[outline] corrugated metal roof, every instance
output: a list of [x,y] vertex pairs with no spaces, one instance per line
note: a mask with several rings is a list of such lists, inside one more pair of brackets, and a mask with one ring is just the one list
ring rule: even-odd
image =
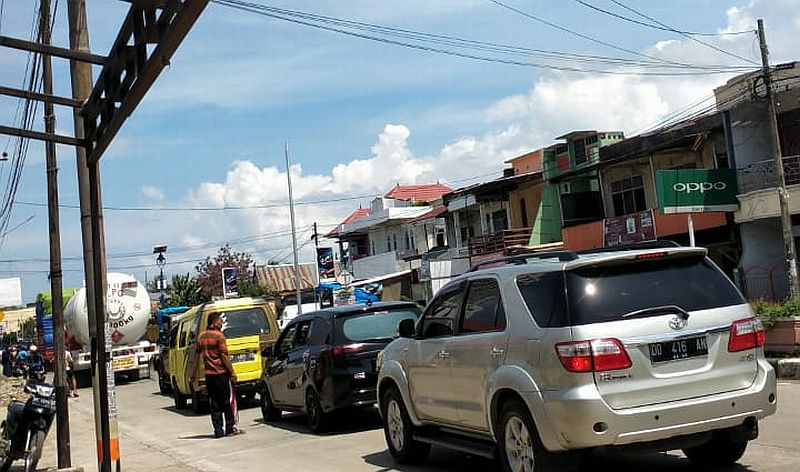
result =
[[[286,264],[284,265],[278,265],[256,266],[255,271],[258,283],[263,286],[271,287],[280,292],[292,292],[296,291],[296,279],[293,264]],[[303,263],[299,265],[301,280],[301,290],[307,290],[314,289],[317,284],[317,271],[315,263]]]
[[414,185],[402,186],[398,184],[391,190],[384,195],[384,198],[388,198],[398,200],[414,200],[426,202],[430,202],[439,198],[443,195],[452,191],[450,187],[438,183],[434,184]]

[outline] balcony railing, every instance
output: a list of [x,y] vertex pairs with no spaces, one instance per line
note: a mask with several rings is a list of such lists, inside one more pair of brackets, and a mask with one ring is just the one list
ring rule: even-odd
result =
[[504,251],[510,247],[520,245],[525,245],[529,243],[532,228],[523,228],[519,229],[506,230],[488,235],[471,238],[468,243],[470,257],[473,256],[490,253]]
[[[778,186],[778,180],[775,171],[774,160],[769,159],[752,164],[738,170],[739,193],[744,193],[776,187]],[[787,185],[800,184],[800,156],[796,155],[794,156],[786,156],[782,158],[785,181]]]

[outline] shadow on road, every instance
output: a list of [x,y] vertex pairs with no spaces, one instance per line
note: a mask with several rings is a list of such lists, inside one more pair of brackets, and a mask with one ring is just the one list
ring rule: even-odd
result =
[[[382,428],[380,417],[377,411],[367,410],[356,410],[354,411],[341,411],[333,413],[326,419],[328,426],[327,430],[318,436],[334,436],[368,431]],[[280,421],[266,423],[260,418],[254,420],[253,424],[265,424],[271,427],[288,431],[299,433],[314,434],[308,428],[305,415],[294,413],[285,413]]]

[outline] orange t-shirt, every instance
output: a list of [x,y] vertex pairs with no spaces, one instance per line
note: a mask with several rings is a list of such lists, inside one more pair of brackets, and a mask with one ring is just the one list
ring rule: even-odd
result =
[[227,346],[225,337],[221,331],[213,329],[209,329],[202,332],[198,338],[197,347],[197,353],[202,356],[204,367],[204,371],[206,375],[219,375],[229,373],[222,359],[222,355],[228,355]]

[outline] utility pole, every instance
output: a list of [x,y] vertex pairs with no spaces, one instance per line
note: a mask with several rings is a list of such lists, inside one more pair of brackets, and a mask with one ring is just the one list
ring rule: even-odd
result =
[[301,277],[298,260],[298,251],[296,234],[295,217],[293,199],[292,183],[291,178],[289,154],[289,144],[287,140],[285,144],[285,153],[287,174],[291,226],[292,233],[293,255],[296,289],[296,294],[297,314],[302,315],[301,281]]
[[764,31],[763,19],[757,19],[758,33],[761,53],[763,77],[766,95],[768,121],[772,143],[771,150],[773,157],[775,170],[774,171],[778,181],[778,192],[781,214],[782,229],[788,273],[790,296],[794,298],[800,296],[800,284],[798,280],[797,257],[795,249],[791,218],[788,199],[789,197],[786,185],[782,158],[782,154],[778,130],[776,105],[772,85],[771,70],[769,64],[769,54]]
[[[63,311],[63,302],[58,190],[56,146],[53,141],[46,141],[46,169],[48,204],[50,268],[49,273],[51,292],[54,339],[54,380],[56,403],[57,464],[59,468],[71,468],[71,453],[69,419],[65,365],[65,331]],[[50,15],[50,0],[40,0],[40,38],[42,45],[51,46]],[[43,89],[45,94],[53,95],[51,56],[42,54]],[[44,118],[46,134],[55,134],[55,116],[53,103],[45,100],[44,107],[45,114]]]
[[[119,469],[119,445],[116,418],[116,406],[109,401],[115,401],[113,393],[114,378],[109,359],[105,325],[105,295],[106,287],[104,238],[102,228],[102,211],[100,195],[99,162],[88,163],[86,147],[76,145],[76,154],[81,221],[89,332],[91,339],[92,367],[95,424],[98,456],[98,471],[111,472],[111,460],[116,460]],[[85,0],[68,0],[69,39],[71,50],[89,53],[89,44]],[[73,99],[83,102],[92,94],[93,85],[91,64],[70,60],[70,68]],[[73,111],[74,137],[82,142],[85,138],[85,123],[80,108]],[[113,419],[108,415],[113,411]]]

